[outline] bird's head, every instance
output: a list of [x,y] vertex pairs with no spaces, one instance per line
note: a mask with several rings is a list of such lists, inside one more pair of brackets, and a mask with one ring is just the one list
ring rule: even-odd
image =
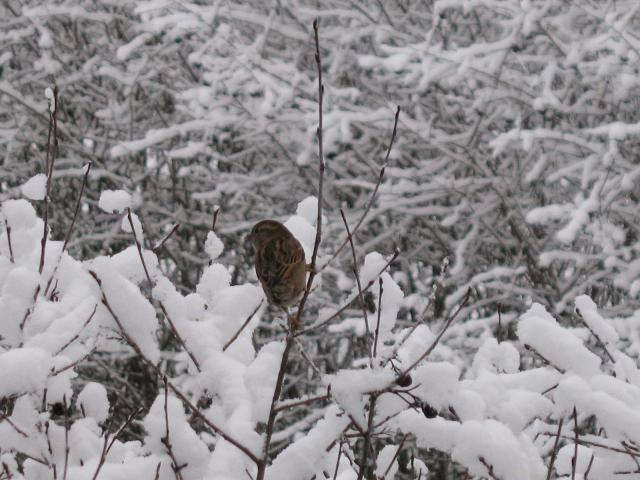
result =
[[275,220],[263,220],[254,225],[251,231],[247,236],[246,241],[249,242],[256,248],[270,241],[275,238],[283,237],[287,237],[291,235],[288,229],[281,223]]

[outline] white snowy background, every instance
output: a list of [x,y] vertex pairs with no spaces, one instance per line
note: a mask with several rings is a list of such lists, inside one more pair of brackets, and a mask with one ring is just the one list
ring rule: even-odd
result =
[[[364,479],[640,479],[640,1],[626,0],[251,1],[5,1],[0,6],[0,480],[193,479],[359,480]],[[302,243],[309,261],[313,252],[319,199],[322,203],[322,232],[313,284],[296,334],[288,333],[283,313],[267,305],[243,238],[256,221],[270,217],[282,221]],[[317,18],[324,89],[322,143],[326,165],[320,197],[318,158],[318,75],[313,25]]]

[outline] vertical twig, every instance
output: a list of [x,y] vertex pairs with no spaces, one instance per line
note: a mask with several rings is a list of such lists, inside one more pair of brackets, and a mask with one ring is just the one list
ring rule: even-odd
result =
[[371,394],[369,402],[369,413],[367,430],[364,434],[364,441],[357,480],[363,480],[365,474],[369,452],[371,444],[371,438],[374,428],[374,419],[376,402],[377,398],[376,394]]
[[7,236],[8,245],[10,256],[10,261],[11,263],[15,263],[11,239],[11,228],[9,224],[7,219],[5,217],[5,224]]
[[[367,338],[369,342],[371,341],[370,336],[371,334],[368,319],[367,310],[365,305],[361,282],[360,280],[356,254],[352,236],[343,210],[340,208],[340,213],[347,232],[347,237],[351,248],[353,265],[352,268],[356,280],[358,291],[359,300],[364,318]],[[369,354],[371,359],[371,345],[369,345]]]
[[555,440],[554,443],[548,468],[546,480],[550,480],[552,473],[557,454],[560,437],[563,423],[562,417],[559,422]]
[[375,358],[377,354],[377,348],[379,335],[379,331],[381,316],[381,306],[383,290],[383,281],[381,277],[378,279],[379,287],[378,301],[377,312],[377,316],[375,334],[373,348],[373,357]]
[[127,207],[127,216],[128,220],[138,253],[140,259],[145,273],[146,278],[149,284],[149,288],[153,290],[153,284],[143,255],[142,248],[141,244],[137,236],[136,232],[132,218],[131,209]]
[[584,476],[584,480],[588,480],[588,476],[592,466],[594,459],[594,454],[592,453],[586,470]]
[[219,207],[218,207],[214,209],[214,210],[212,218],[211,231],[215,231],[215,228],[217,221],[220,209]]
[[43,270],[46,250],[46,242],[49,228],[48,223],[49,206],[51,190],[53,169],[58,147],[57,130],[58,94],[57,86],[54,85],[53,94],[53,100],[49,100],[49,128],[47,142],[45,170],[47,175],[46,190],[44,201],[43,224],[43,234],[41,240],[41,252],[39,266],[39,273],[41,274]]
[[340,461],[342,452],[343,443],[343,439],[341,436],[340,440],[338,453],[335,467],[333,476],[333,480],[336,480],[339,468]]
[[403,446],[409,434],[405,434],[402,439],[394,455],[394,456],[390,462],[383,475],[384,479],[392,467],[394,462],[395,462],[398,457]]
[[175,476],[176,480],[183,480],[180,470],[187,464],[180,466],[178,463],[174,453],[170,439],[169,419],[168,410],[168,381],[166,376],[163,377],[164,389],[164,405],[165,427],[165,436],[161,438],[161,442],[163,443],[172,462],[171,466]]
[[577,416],[577,411],[574,405],[573,411],[574,433],[575,442],[574,443],[574,454],[571,460],[571,480],[575,480],[576,468],[577,464],[578,452],[578,448],[579,438]]
[[67,477],[68,463],[70,449],[69,444],[69,422],[68,407],[66,399],[66,395],[63,395],[64,422],[65,434],[65,442],[64,461],[63,476],[63,480],[66,480]]
[[88,162],[83,179],[80,191],[77,200],[72,221],[69,227],[65,236],[63,244],[62,251],[65,251],[67,247],[70,240],[81,205],[82,197],[88,182],[88,177],[92,166],[92,162]]
[[295,325],[301,325],[301,317],[308,297],[310,293],[313,281],[318,271],[316,267],[316,262],[322,235],[322,217],[323,195],[323,181],[325,166],[323,144],[323,109],[324,87],[322,79],[322,61],[320,52],[318,19],[316,18],[313,23],[315,47],[315,58],[318,75],[318,124],[317,131],[319,166],[318,193],[317,205],[316,232],[310,267],[311,267],[306,287],[299,305],[296,317]]
[[45,290],[45,295],[47,295],[51,284],[58,270],[63,253],[65,252],[71,237],[74,226],[80,209],[82,197],[88,181],[88,176],[91,169],[92,163],[89,162],[85,171],[80,191],[77,200],[72,221],[68,229],[64,239],[63,246],[58,257],[55,267],[47,283]]
[[256,480],[264,480],[269,456],[269,449],[278,411],[276,407],[279,400],[284,380],[285,373],[291,347],[293,343],[293,337],[288,333],[285,342],[285,348],[283,352],[274,390],[265,432],[265,439],[263,445],[262,457],[259,462]]

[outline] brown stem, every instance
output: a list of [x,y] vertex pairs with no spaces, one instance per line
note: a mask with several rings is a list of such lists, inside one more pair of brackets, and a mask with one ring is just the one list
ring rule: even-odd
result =
[[548,467],[546,480],[550,480],[557,454],[563,421],[562,417],[559,422],[557,432],[552,451],[551,456],[550,462]]
[[256,480],[264,480],[269,456],[269,449],[278,411],[276,407],[280,398],[290,351],[293,343],[293,338],[290,333],[285,340],[285,347],[283,352],[271,404],[265,432],[265,440],[263,446],[262,457],[258,464],[258,468]]
[[438,344],[444,334],[455,320],[462,308],[466,305],[469,300],[471,292],[471,287],[467,291],[463,300],[459,305],[457,309],[452,316],[451,315],[436,338],[425,352],[398,376],[402,377],[414,368],[432,352]]
[[81,204],[81,200],[88,181],[88,176],[91,169],[92,163],[89,162],[86,169],[80,191],[77,199],[73,217],[64,239],[63,246],[58,257],[55,267],[47,283],[45,290],[45,295],[47,295],[51,284],[58,270],[63,253],[65,252],[71,237],[80,208]]
[[323,148],[323,109],[324,87],[322,80],[322,61],[320,53],[318,26],[318,19],[316,18],[313,23],[315,46],[315,58],[318,75],[318,123],[317,132],[318,145],[319,167],[318,192],[316,226],[316,232],[311,260],[310,264],[311,268],[306,287],[299,305],[295,322],[290,322],[294,325],[301,325],[301,317],[308,297],[310,293],[313,281],[317,273],[316,262],[322,235],[322,216],[323,194],[323,182],[325,167]]
[[257,312],[261,306],[264,300],[261,300],[259,304],[247,318],[241,326],[229,340],[225,344],[223,347],[223,351],[226,351],[229,346],[235,341]]
[[43,226],[43,234],[41,240],[41,252],[39,266],[39,273],[42,274],[44,264],[46,248],[46,242],[48,234],[48,223],[49,205],[51,190],[53,169],[58,147],[57,130],[58,94],[57,86],[54,85],[53,94],[54,92],[54,104],[53,109],[49,108],[49,126],[47,142],[46,159],[45,169],[47,177],[45,198],[44,199]]
[[165,235],[156,245],[152,247],[152,252],[156,253],[163,248],[164,245],[171,236],[177,231],[180,226],[180,224],[175,224],[171,229],[168,234]]
[[178,463],[174,453],[170,439],[169,423],[168,408],[168,386],[167,379],[166,375],[163,379],[164,385],[164,405],[165,427],[165,436],[161,440],[166,449],[168,454],[171,459],[172,463],[171,467],[173,469],[176,480],[183,480],[180,470],[187,464],[180,466]]
[[10,261],[11,263],[15,263],[11,239],[11,228],[6,218],[5,219],[5,224],[7,236],[8,245],[10,256]]
[[383,282],[381,277],[378,278],[379,287],[378,304],[377,313],[377,317],[375,333],[373,347],[373,357],[375,358],[377,355],[377,348],[379,336],[379,331],[381,316],[381,311],[383,288]]
[[[356,280],[358,291],[359,300],[361,307],[365,323],[367,338],[370,342],[370,334],[371,334],[369,325],[367,311],[364,300],[361,283],[359,275],[357,260],[352,234],[351,233],[343,210],[340,208],[340,213],[347,232],[347,237],[351,248],[353,265],[353,270]],[[368,351],[371,359],[371,345]],[[375,354],[373,354],[374,358]]]
[[574,454],[571,460],[571,467],[572,465],[571,474],[571,480],[575,480],[576,468],[577,464],[579,433],[578,434],[577,411],[575,405],[573,409],[574,433],[575,438],[574,447]]
[[[370,449],[371,443],[371,436],[374,430],[374,420],[376,401],[377,398],[375,394],[371,394],[369,402],[369,413],[367,430],[364,435],[364,443],[360,463],[358,475],[357,480],[363,480],[367,464],[368,454]],[[354,422],[356,425],[358,424]]]
[[64,437],[65,437],[64,465],[63,472],[63,480],[66,480],[67,476],[69,455],[70,450],[69,443],[69,420],[68,407],[66,399],[66,395],[63,395],[64,422],[65,433]]
[[[343,312],[351,305],[352,299],[341,307],[336,311],[329,317],[318,323],[312,325],[302,330],[295,332],[295,336],[300,336],[325,326],[332,320],[337,317]],[[362,289],[363,293],[373,286],[376,280],[390,265],[397,258],[399,254],[399,250],[396,250],[391,258],[387,261],[383,267],[378,273],[376,277],[368,282]]]

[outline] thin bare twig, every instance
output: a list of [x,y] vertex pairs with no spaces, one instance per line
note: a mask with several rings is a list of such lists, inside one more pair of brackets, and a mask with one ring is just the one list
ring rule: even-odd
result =
[[220,208],[215,208],[213,214],[212,218],[211,231],[215,231],[215,228],[220,210]]
[[469,288],[466,293],[465,296],[455,312],[449,318],[436,338],[425,352],[408,367],[399,374],[399,378],[407,374],[428,356],[435,348],[438,344],[444,334],[455,320],[462,309],[469,301],[471,292],[471,288]]
[[607,356],[611,363],[615,363],[615,359],[609,351],[606,345],[602,340],[592,329],[585,320],[578,308],[576,308],[576,313],[578,317],[585,326],[594,337],[603,350]]
[[561,373],[562,373],[566,372],[561,368],[557,366],[552,363],[544,356],[540,353],[532,346],[528,344],[524,344],[524,348],[529,351],[533,352],[536,356],[542,360],[545,365],[553,367],[555,369]]
[[573,409],[574,433],[575,438],[574,447],[574,454],[571,460],[571,480],[575,480],[576,468],[577,464],[578,452],[578,444],[579,438],[577,418],[577,411],[575,405]]
[[171,229],[156,245],[152,247],[152,251],[155,253],[159,252],[163,247],[169,238],[177,231],[180,226],[180,224],[175,224]]
[[[316,262],[322,235],[323,182],[324,176],[325,166],[323,146],[323,110],[324,88],[322,77],[322,61],[320,50],[318,27],[318,19],[316,18],[313,23],[315,46],[315,58],[318,75],[318,123],[317,132],[319,165],[318,188],[317,210],[316,223],[316,232],[310,265],[310,271],[306,287],[300,302],[293,327],[301,325],[301,317],[308,297],[310,293],[313,281],[318,271],[316,267]],[[259,473],[257,480],[262,480]]]
[[83,179],[80,191],[77,199],[71,224],[67,230],[63,244],[62,251],[65,251],[67,247],[70,240],[81,205],[82,197],[88,182],[88,177],[92,166],[92,162],[88,162]]
[[165,376],[163,377],[164,389],[164,405],[165,427],[165,436],[160,439],[166,449],[168,454],[171,459],[172,463],[171,467],[177,480],[183,480],[180,470],[187,464],[179,466],[177,460],[173,451],[172,445],[170,439],[169,420],[168,409],[168,384],[167,377]]
[[552,473],[557,454],[562,427],[563,423],[562,417],[559,422],[555,440],[552,451],[551,456],[550,462],[548,467],[546,480],[550,480]]
[[248,325],[259,309],[264,301],[265,300],[261,300],[259,304],[246,319],[239,329],[235,333],[225,344],[223,347],[223,351],[226,351],[229,346],[237,339],[240,334],[244,329]]
[[326,394],[307,398],[295,401],[291,401],[286,403],[279,404],[276,408],[277,411],[287,410],[295,407],[309,404],[314,402],[319,401],[327,400],[331,398],[330,390],[330,386],[328,386]]
[[60,347],[56,353],[56,357],[58,355],[63,351],[76,340],[78,339],[83,329],[90,323],[94,316],[97,310],[97,303],[96,303],[90,315],[84,323],[80,330],[68,341],[61,347]]
[[10,261],[11,263],[15,263],[14,255],[12,246],[11,237],[11,228],[9,224],[7,219],[5,217],[5,225],[6,229],[8,246],[10,255]]
[[91,169],[92,163],[89,162],[85,171],[80,191],[77,199],[73,217],[64,239],[63,246],[57,259],[55,267],[47,283],[45,290],[45,295],[47,295],[51,284],[57,272],[64,252],[65,252],[71,237],[80,208],[81,204],[81,200],[88,181],[88,176]]
[[[353,238],[351,233],[343,210],[340,208],[340,212],[347,234],[348,241],[350,245],[352,254],[352,263],[353,261],[352,269],[356,280],[358,291],[359,300],[364,318],[367,338],[370,342],[370,336],[371,334],[368,319],[367,309],[364,300],[358,267],[357,258],[353,241]],[[371,345],[369,348],[369,354],[371,359]]]
[[276,407],[279,401],[282,388],[290,351],[293,343],[293,337],[289,334],[285,341],[285,345],[277,377],[266,426],[265,433],[265,439],[263,445],[262,457],[258,462],[258,468],[256,480],[263,480],[266,470],[269,454],[269,449],[273,433],[276,418],[278,411]]
[[398,457],[403,446],[409,434],[405,434],[402,439],[394,455],[385,471],[383,475],[384,479],[392,467],[394,462],[395,462]]
[[493,480],[499,480],[494,471],[493,467],[494,466],[489,463],[488,463],[484,457],[481,456],[477,458],[479,459],[479,460],[487,469],[489,477]]
[[374,340],[373,347],[373,357],[375,358],[377,355],[377,348],[379,336],[379,332],[381,317],[382,296],[383,292],[383,282],[381,276],[378,279],[379,286],[378,303],[377,312],[377,316]]
[[339,467],[340,460],[342,452],[343,440],[342,436],[339,444],[339,448],[335,467],[333,476],[333,480],[336,480]]
[[[366,432],[364,432],[364,443],[362,452],[357,480],[363,480],[368,461],[368,456],[371,445],[371,437],[374,432],[374,423],[375,409],[377,397],[375,394],[371,394],[369,400],[368,423]],[[353,422],[356,427],[358,422]]]
[[[295,336],[300,336],[325,326],[335,318],[345,311],[351,304],[354,299],[351,299],[327,318],[302,330],[295,332]],[[397,258],[400,252],[397,249],[392,256],[378,273],[376,277],[368,282],[362,289],[363,293],[373,286],[376,280],[390,265]]]
[[48,224],[49,216],[49,206],[51,190],[53,169],[58,148],[57,129],[58,95],[58,89],[54,84],[53,93],[53,105],[51,105],[51,100],[49,100],[49,125],[47,142],[45,170],[47,178],[46,185],[46,190],[44,199],[43,220],[43,234],[41,240],[41,251],[39,265],[39,275],[43,272],[46,248],[46,243],[49,230]]
[[69,415],[67,402],[66,395],[63,395],[64,422],[65,434],[64,433],[65,440],[64,462],[63,473],[63,480],[66,480],[67,476],[69,455],[70,451],[69,442]]

